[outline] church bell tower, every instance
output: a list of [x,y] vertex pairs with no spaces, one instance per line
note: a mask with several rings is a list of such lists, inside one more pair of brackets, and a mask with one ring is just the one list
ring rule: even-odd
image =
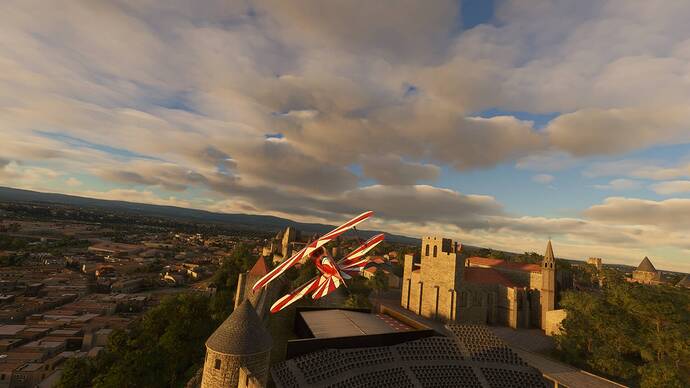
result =
[[541,320],[541,327],[544,328],[546,320],[546,312],[555,309],[555,294],[556,290],[555,269],[555,259],[551,241],[549,239],[541,268],[542,280],[542,284],[540,292]]

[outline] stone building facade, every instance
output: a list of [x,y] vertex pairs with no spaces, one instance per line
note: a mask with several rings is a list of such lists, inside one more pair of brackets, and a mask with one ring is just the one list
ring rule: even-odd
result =
[[419,258],[409,255],[405,257],[401,302],[401,306],[422,316],[446,322],[452,322],[506,325],[513,328],[542,327],[545,311],[553,310],[555,302],[556,278],[555,260],[550,242],[548,243],[544,261],[541,265],[512,263],[496,259],[469,257],[464,257],[461,246],[449,239],[430,236],[422,239],[421,254]]

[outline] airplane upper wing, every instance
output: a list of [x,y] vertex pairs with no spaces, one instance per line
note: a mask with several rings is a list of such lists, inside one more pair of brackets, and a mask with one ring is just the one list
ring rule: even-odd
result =
[[349,229],[354,227],[373,215],[372,211],[363,213],[314,241],[288,259],[282,262],[275,268],[256,282],[253,287],[253,291],[256,291],[276,278],[298,262],[304,255],[308,256],[313,252],[342,234]]
[[350,276],[358,274],[364,267],[369,260],[364,257],[368,252],[384,240],[384,234],[378,234],[368,240],[349,254],[338,263],[339,270]]
[[272,270],[256,282],[253,287],[253,291],[255,292],[262,287],[279,276],[299,261],[303,257],[307,247],[303,248],[288,259],[282,262]]

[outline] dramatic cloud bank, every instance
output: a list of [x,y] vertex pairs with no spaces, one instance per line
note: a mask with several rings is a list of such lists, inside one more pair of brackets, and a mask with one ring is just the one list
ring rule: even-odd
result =
[[[594,191],[636,191],[665,196],[689,193],[690,164],[683,160],[642,160],[628,155],[657,147],[690,143],[690,3],[631,0],[510,0],[496,1],[493,17],[469,29],[462,26],[459,1],[278,1],[274,0],[64,1],[7,0],[0,5],[0,184],[99,197],[204,208],[219,211],[264,213],[333,222],[368,208],[379,212],[381,227],[407,234],[444,233],[471,243],[513,250],[540,249],[549,234],[560,244],[559,254],[575,256],[598,255],[634,264],[648,251],[660,255],[659,264],[687,270],[690,209],[681,198],[599,198],[540,215],[505,206],[495,193],[482,195],[463,179],[503,168],[532,171],[523,184],[540,186],[554,197],[567,181],[556,172],[582,167],[584,179],[607,178],[585,185]],[[482,181],[496,181],[498,194],[511,191],[495,173]]]

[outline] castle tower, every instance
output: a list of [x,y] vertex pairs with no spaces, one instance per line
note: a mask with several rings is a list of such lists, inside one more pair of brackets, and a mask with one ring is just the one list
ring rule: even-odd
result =
[[235,298],[235,309],[246,299],[250,299],[254,304],[257,295],[252,291],[253,284],[270,271],[266,263],[264,256],[259,256],[259,257],[251,269],[246,273],[240,273],[238,279]]
[[549,239],[541,268],[542,278],[542,284],[540,292],[541,320],[541,327],[543,328],[546,321],[546,312],[551,311],[555,309],[555,293],[556,289],[555,270],[555,259],[551,241]]
[[[250,302],[246,298],[206,341],[207,350],[203,370],[201,388],[216,388],[256,386],[265,386],[268,378],[270,354],[272,344],[272,340]],[[241,374],[246,381],[239,381]]]
[[297,231],[292,227],[287,227],[283,235],[281,243],[281,253],[284,259],[286,259],[292,255],[291,243],[296,241],[297,235]]
[[401,302],[401,306],[427,318],[443,321],[455,320],[458,316],[457,311],[460,282],[463,276],[463,269],[464,261],[458,251],[458,244],[449,239],[432,236],[422,237],[421,255],[419,263],[415,263],[412,255],[405,256]]

